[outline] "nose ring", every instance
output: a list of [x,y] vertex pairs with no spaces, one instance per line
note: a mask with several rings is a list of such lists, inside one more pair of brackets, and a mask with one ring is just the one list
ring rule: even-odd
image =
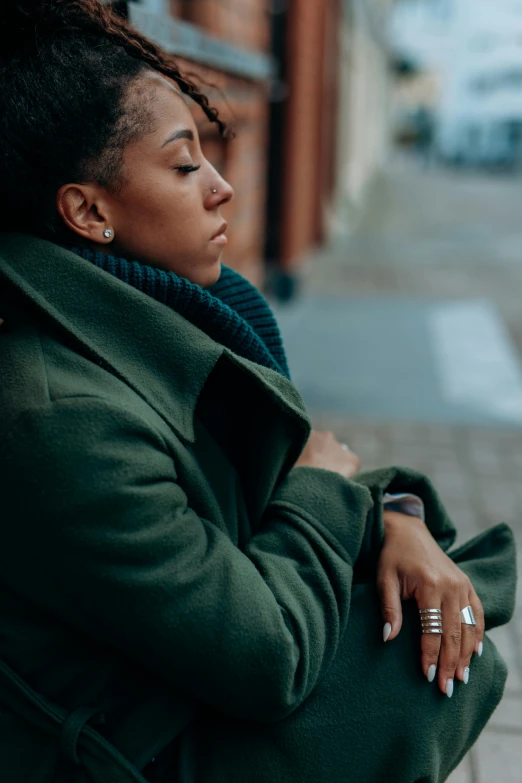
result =
[[215,194],[217,193],[217,189],[212,189],[212,193]]

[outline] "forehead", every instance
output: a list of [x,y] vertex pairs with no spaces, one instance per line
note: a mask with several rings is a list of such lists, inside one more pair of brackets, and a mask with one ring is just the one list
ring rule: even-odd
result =
[[141,96],[146,98],[153,120],[154,133],[163,133],[167,130],[173,130],[179,125],[188,128],[194,129],[195,125],[192,115],[188,107],[188,98],[181,91],[174,81],[156,72],[146,71],[141,80],[140,88]]

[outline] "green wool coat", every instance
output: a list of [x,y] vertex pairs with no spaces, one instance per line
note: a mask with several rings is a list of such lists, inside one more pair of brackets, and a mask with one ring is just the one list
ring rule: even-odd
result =
[[[174,751],[166,780],[172,783],[437,783],[445,779],[484,727],[503,692],[507,668],[487,636],[482,657],[473,657],[469,686],[458,683],[451,700],[421,673],[418,614],[414,602],[404,602],[404,626],[398,638],[385,645],[374,573],[383,537],[382,492],[415,491],[425,502],[428,527],[445,551],[452,546],[456,532],[428,479],[407,469],[391,468],[347,480],[329,470],[294,466],[312,427],[299,393],[286,377],[232,353],[175,312],[67,250],[37,238],[15,234],[0,236],[0,373],[0,522],[0,782],[5,783],[144,783],[143,769],[169,744]],[[512,614],[516,579],[513,536],[502,524],[450,553],[472,580],[484,605],[488,628],[506,622]]]

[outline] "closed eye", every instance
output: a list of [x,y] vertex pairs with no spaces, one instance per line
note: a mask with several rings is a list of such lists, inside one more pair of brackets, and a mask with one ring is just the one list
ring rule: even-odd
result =
[[190,165],[187,165],[183,166],[175,167],[177,168],[175,169],[183,174],[187,174],[198,170],[202,167],[200,165],[196,166]]

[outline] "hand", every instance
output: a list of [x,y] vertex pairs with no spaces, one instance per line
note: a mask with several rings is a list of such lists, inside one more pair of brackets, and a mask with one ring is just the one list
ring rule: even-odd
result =
[[336,439],[333,432],[312,430],[306,445],[294,467],[305,466],[322,468],[336,472],[346,478],[350,478],[358,473],[361,467],[361,461],[357,455],[349,450],[347,451]]
[[[397,637],[402,625],[402,611],[401,600],[414,598],[419,608],[441,609],[443,634],[422,634],[420,628],[423,670],[429,681],[433,681],[438,666],[438,685],[443,693],[452,696],[454,676],[467,684],[471,656],[474,651],[481,655],[484,632],[484,615],[482,605],[469,579],[441,549],[422,520],[391,511],[384,511],[385,540],[379,562],[377,583],[380,595],[384,620],[392,626],[388,637],[389,641]],[[461,625],[460,610],[469,605],[472,607],[477,626]],[[385,624],[384,637],[388,629]]]

